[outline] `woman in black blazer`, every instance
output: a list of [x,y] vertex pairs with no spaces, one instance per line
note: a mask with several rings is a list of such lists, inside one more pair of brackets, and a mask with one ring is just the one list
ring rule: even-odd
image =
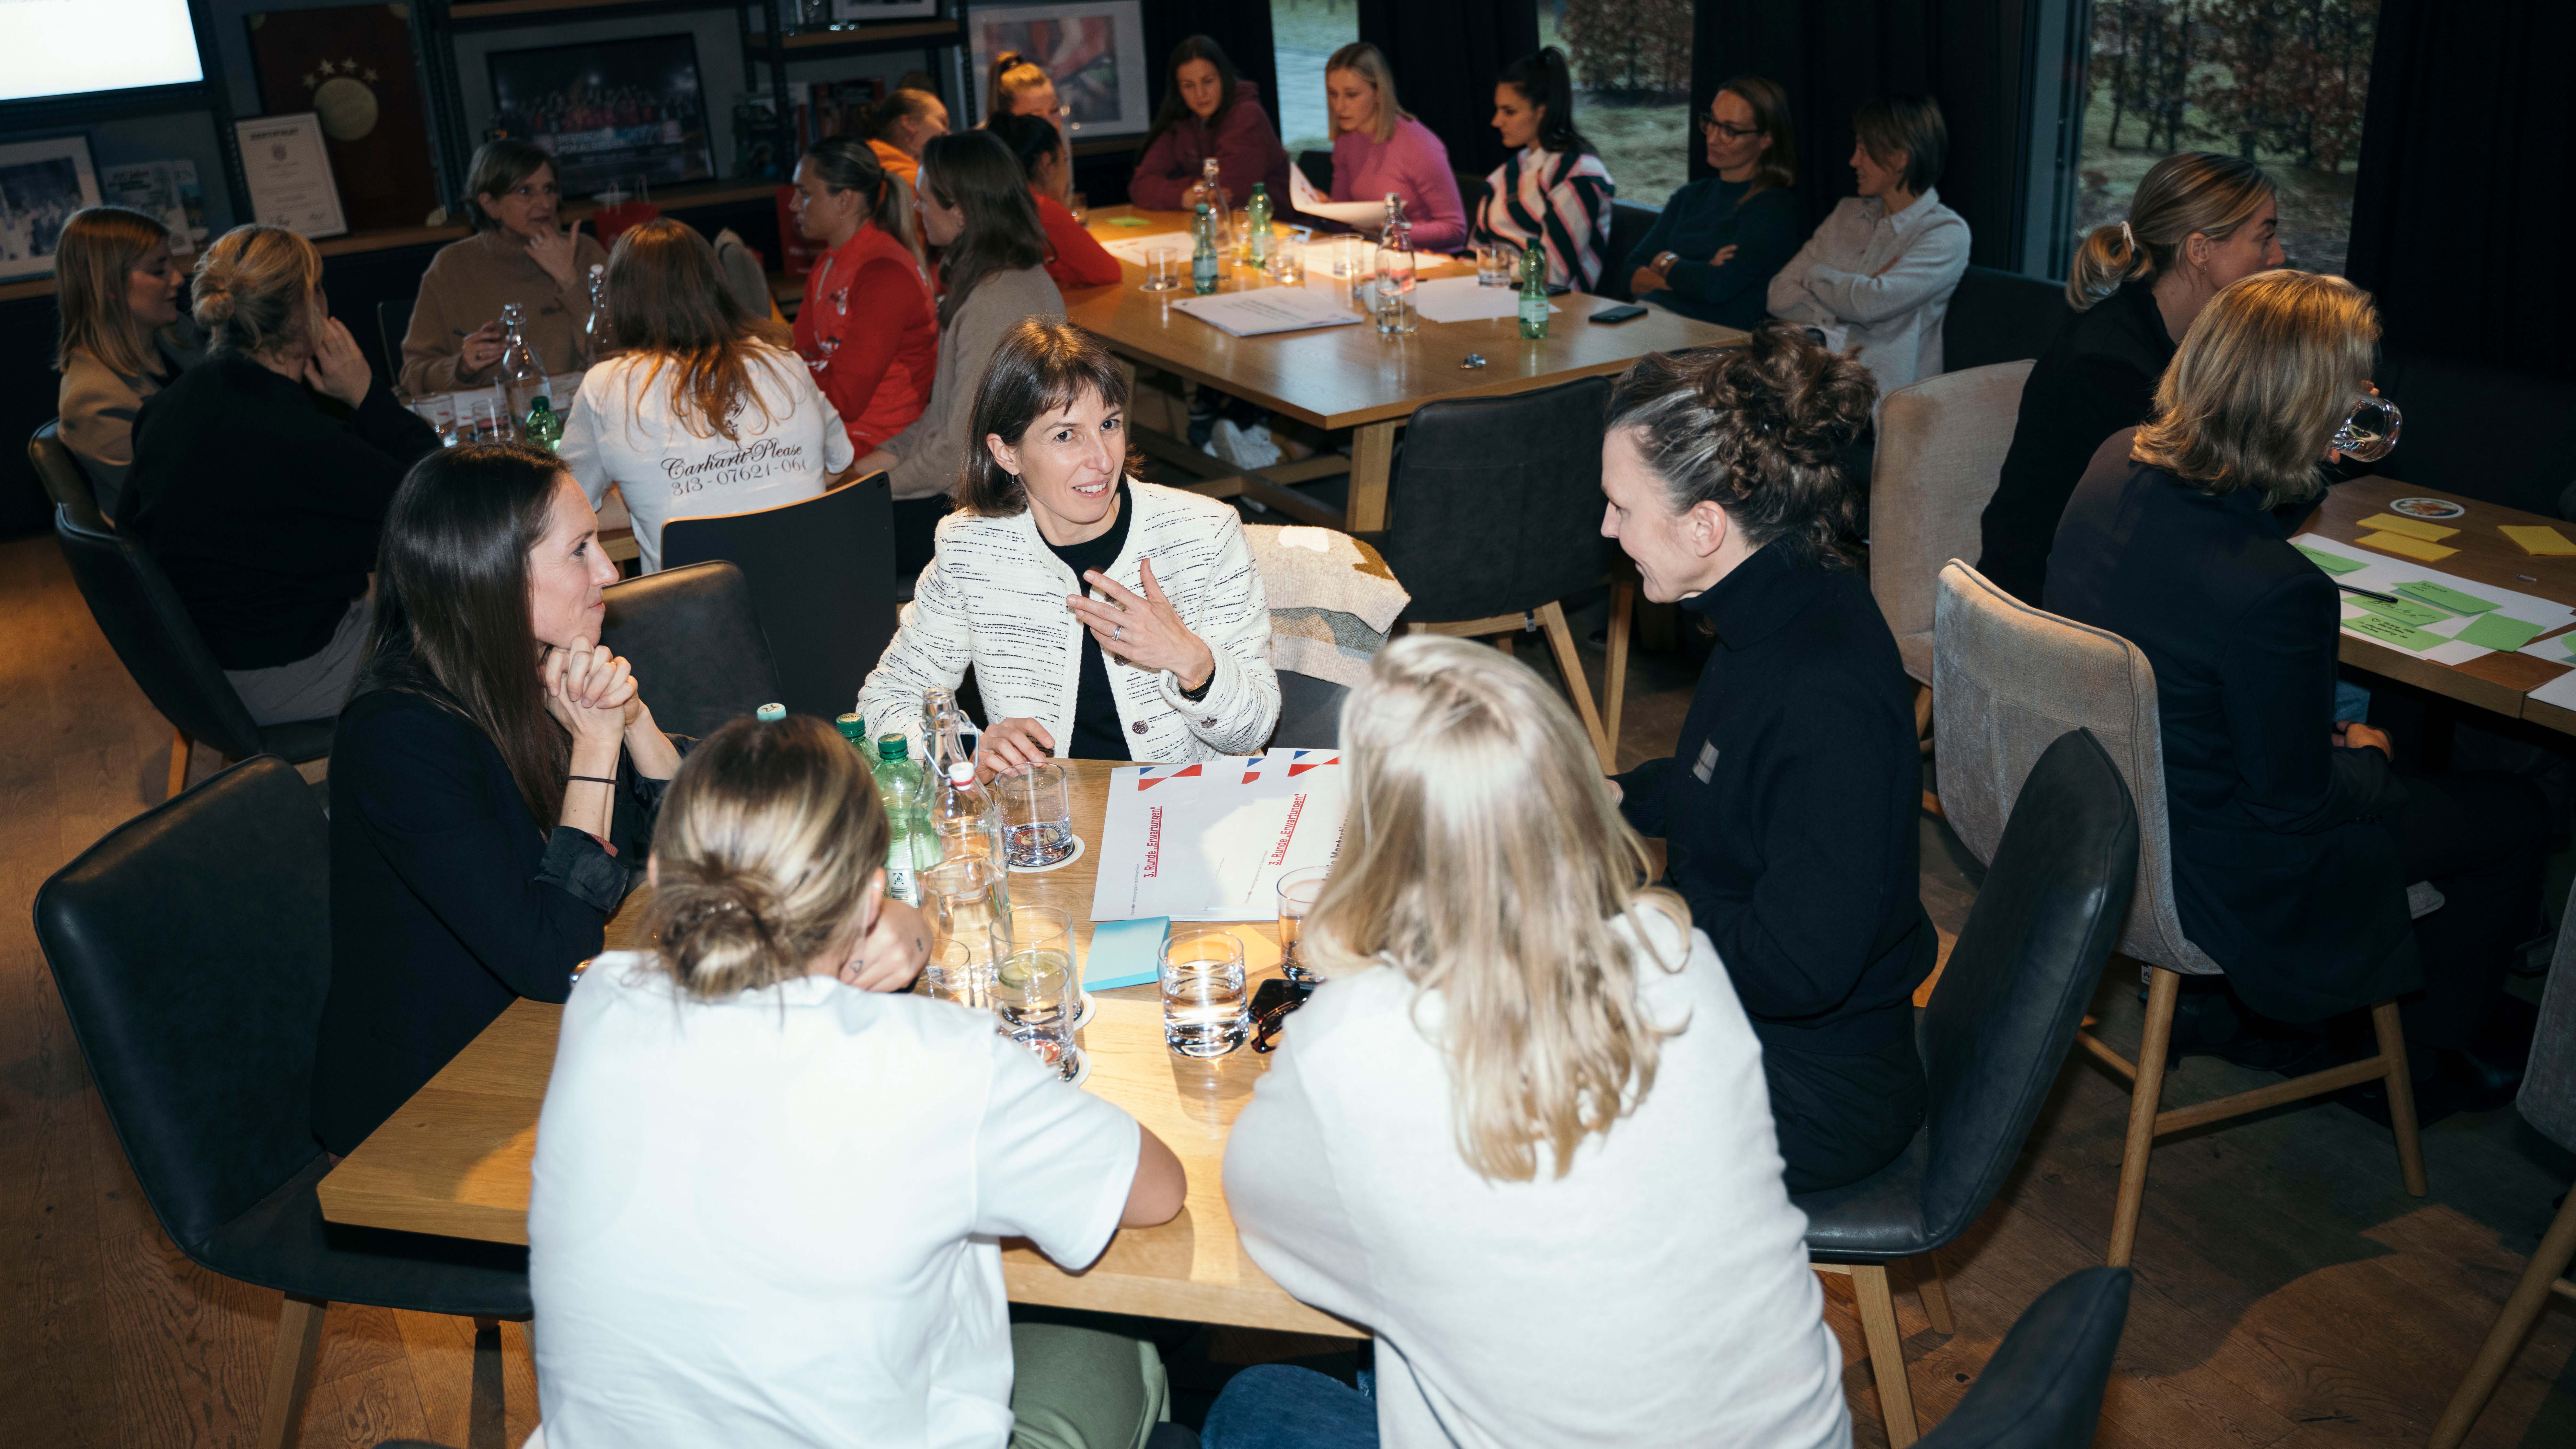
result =
[[[2471,1050],[2498,997],[2511,948],[2535,930],[2546,820],[2538,792],[2511,775],[2407,777],[2394,773],[2386,734],[2333,716],[2340,597],[2331,579],[2286,542],[2317,491],[2339,427],[2365,392],[2379,326],[2367,295],[2339,277],[2274,270],[2223,289],[2194,325],[2159,386],[2153,420],[2103,442],[2066,506],[2046,568],[2048,610],[2120,634],[2144,651],[2156,673],[2177,908],[2189,940],[2225,968],[2240,999],[2280,1021],[2312,1022],[2399,996],[2426,1112],[2495,1105],[2511,1094],[2520,1063],[2482,1060]],[[2406,885],[2429,878],[2448,903],[2410,926]]]
[[2254,163],[2212,153],[2182,153],[2157,163],[2140,183],[2125,221],[2095,229],[2079,247],[2065,292],[2072,311],[2032,369],[2021,396],[2017,423],[1995,492],[1982,515],[1983,552],[1976,566],[1991,582],[2028,602],[2042,599],[2047,560],[2066,502],[2104,436],[2147,420],[2159,379],[2193,320],[2219,289],[2243,277],[2283,263],[2273,182]]

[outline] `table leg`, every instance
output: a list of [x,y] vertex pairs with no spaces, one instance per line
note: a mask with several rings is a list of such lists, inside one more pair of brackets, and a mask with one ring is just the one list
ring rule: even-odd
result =
[[1386,528],[1388,487],[1399,421],[1392,420],[1360,426],[1354,431],[1348,507],[1346,511],[1348,531],[1359,533],[1374,532]]

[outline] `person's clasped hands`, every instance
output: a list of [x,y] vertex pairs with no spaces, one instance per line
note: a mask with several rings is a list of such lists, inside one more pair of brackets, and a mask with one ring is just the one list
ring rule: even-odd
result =
[[540,667],[547,711],[577,739],[618,739],[641,708],[637,683],[628,661],[604,646],[577,638],[570,648],[549,648]]

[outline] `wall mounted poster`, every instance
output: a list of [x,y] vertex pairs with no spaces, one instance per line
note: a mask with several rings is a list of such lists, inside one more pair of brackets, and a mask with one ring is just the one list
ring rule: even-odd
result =
[[560,188],[567,199],[592,196],[616,185],[628,191],[713,178],[715,174],[694,35],[682,34],[495,52],[488,56],[497,131],[530,139],[555,157]]
[[236,130],[255,220],[284,226],[309,238],[333,237],[348,231],[324,141],[320,117],[310,112],[237,121]]
[[980,93],[995,55],[1014,50],[1036,62],[1053,79],[1059,100],[1070,111],[1063,119],[1069,136],[1077,140],[1140,134],[1151,126],[1151,90],[1158,80],[1146,63],[1139,0],[1093,0],[1075,3],[973,8],[969,20],[979,116],[985,102]]
[[101,201],[86,137],[74,136],[0,145],[0,280],[50,275],[61,231],[73,212]]
[[129,208],[160,219],[169,230],[171,251],[182,256],[192,254],[209,239],[203,192],[194,160],[180,159],[133,163],[102,168],[100,174],[102,203]]
[[424,120],[425,105],[414,67],[405,5],[374,4],[250,14],[246,19],[265,110],[275,115],[309,111],[317,114],[348,224],[362,230],[422,226],[440,205]]

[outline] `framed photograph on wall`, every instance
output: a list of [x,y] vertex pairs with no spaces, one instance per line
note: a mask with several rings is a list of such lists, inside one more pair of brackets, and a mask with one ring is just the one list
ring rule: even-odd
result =
[[1141,134],[1151,126],[1154,75],[1146,60],[1139,0],[1089,0],[1079,3],[976,7],[969,14],[977,116],[982,115],[988,99],[981,94],[994,55],[1014,50],[1028,57],[1048,73],[1068,114],[1062,117],[1070,140],[1084,140]]
[[100,190],[86,136],[72,136],[0,145],[0,280],[50,275],[61,231],[72,214],[83,207],[101,204]]
[[642,182],[645,188],[712,179],[716,173],[693,33],[493,52],[487,57],[497,132],[530,139],[555,157],[559,185],[568,200]]

